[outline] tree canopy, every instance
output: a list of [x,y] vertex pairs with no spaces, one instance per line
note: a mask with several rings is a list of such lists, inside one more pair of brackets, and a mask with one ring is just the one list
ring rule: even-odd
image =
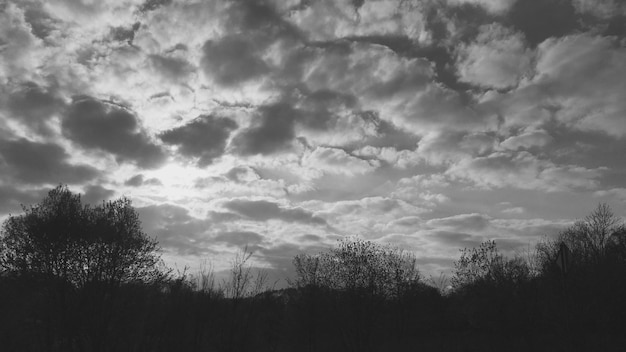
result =
[[65,186],[59,186],[54,189],[38,204],[23,208],[23,215],[11,215],[3,224],[0,239],[0,267],[6,272],[19,275],[39,275],[64,279],[77,286],[98,282],[113,284],[137,281],[147,282],[159,278],[164,274],[160,267],[161,262],[156,239],[149,238],[142,230],[139,218],[129,199],[123,198],[106,202],[96,206],[84,205],[79,194],[74,194]]
[[416,258],[411,254],[394,247],[382,245],[356,238],[348,238],[339,242],[338,246],[326,252],[315,255],[302,254],[295,257],[293,261],[296,272],[295,285],[300,287],[313,286],[345,291],[362,291],[372,294],[390,297],[398,296],[414,285],[420,283],[421,277],[416,265]]

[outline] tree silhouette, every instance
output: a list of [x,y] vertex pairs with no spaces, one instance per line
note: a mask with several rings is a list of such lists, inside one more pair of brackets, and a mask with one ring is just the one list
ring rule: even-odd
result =
[[4,222],[0,239],[0,267],[9,274],[43,276],[47,278],[60,278],[80,287],[90,283],[104,283],[117,285],[127,282],[148,282],[164,277],[165,273],[160,267],[161,262],[156,240],[148,237],[142,230],[138,216],[129,199],[123,198],[103,203],[97,206],[83,205],[79,194],[74,194],[65,186],[59,186],[49,192],[39,204],[29,207],[23,206],[24,215],[11,216]]
[[624,259],[625,239],[626,227],[620,217],[616,216],[607,204],[600,203],[593,212],[573,225],[560,232],[556,239],[542,243],[538,247],[540,254],[543,271],[553,270],[556,265],[556,259],[560,245],[564,243],[572,253],[572,265],[575,270],[583,268],[590,269],[600,265],[606,264],[607,260],[612,260],[617,258]]
[[394,247],[381,245],[356,238],[348,238],[339,242],[338,246],[327,252],[316,255],[310,255],[302,254],[295,257],[293,263],[295,267],[296,275],[294,286],[303,287],[310,285],[343,291],[360,291],[387,297],[395,297],[401,295],[404,291],[421,282],[421,277],[416,265],[416,258],[411,254]]

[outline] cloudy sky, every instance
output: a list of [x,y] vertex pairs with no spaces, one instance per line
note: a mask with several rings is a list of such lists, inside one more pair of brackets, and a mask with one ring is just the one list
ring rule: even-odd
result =
[[64,183],[90,203],[125,196],[131,198],[149,235],[158,237],[168,264],[196,266],[208,258],[220,271],[238,249],[246,245],[255,251],[256,264],[281,275],[289,272],[294,254],[319,252],[349,234],[415,251],[424,274],[436,274],[449,269],[459,250],[492,238],[508,253],[519,252],[590,212],[600,202],[608,202],[618,215],[626,215],[626,4],[619,0],[416,0],[412,1],[330,0],[215,1],[189,0],[14,0],[0,4],[0,219],[20,212],[20,204],[36,204],[53,186]]

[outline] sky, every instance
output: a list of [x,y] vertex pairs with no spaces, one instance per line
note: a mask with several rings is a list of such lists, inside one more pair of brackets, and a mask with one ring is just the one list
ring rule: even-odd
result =
[[13,0],[0,4],[0,220],[21,212],[20,204],[37,204],[55,185],[66,184],[91,204],[121,197],[131,198],[147,234],[158,238],[167,265],[194,268],[208,260],[219,271],[226,269],[234,253],[245,247],[254,252],[254,263],[278,278],[291,275],[293,255],[326,250],[351,235],[413,251],[425,276],[449,272],[461,249],[492,239],[505,254],[522,254],[547,235],[551,236],[591,212],[601,202],[607,202],[618,216],[626,215],[626,3],[619,0],[417,0],[413,1],[323,0],[214,1],[184,0]]

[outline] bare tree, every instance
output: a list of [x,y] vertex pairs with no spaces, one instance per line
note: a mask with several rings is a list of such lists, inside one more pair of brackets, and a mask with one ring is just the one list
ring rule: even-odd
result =
[[302,287],[312,285],[342,291],[363,291],[371,294],[389,297],[397,296],[412,286],[420,282],[421,278],[414,255],[392,246],[378,244],[354,237],[341,240],[337,247],[317,255],[310,255],[302,254],[295,257],[293,261],[296,273],[296,277],[292,284],[297,287]]
[[222,282],[222,289],[227,297],[237,300],[242,298],[254,296],[262,292],[266,287],[268,276],[266,272],[262,270],[253,271],[253,267],[249,262],[253,254],[247,246],[235,255],[231,262],[230,275],[228,279]]

